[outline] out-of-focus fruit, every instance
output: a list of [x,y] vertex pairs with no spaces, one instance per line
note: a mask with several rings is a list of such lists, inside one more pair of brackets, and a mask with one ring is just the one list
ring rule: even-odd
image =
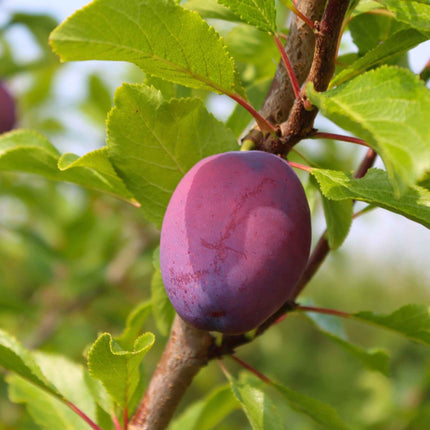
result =
[[0,134],[11,130],[14,126],[16,120],[15,107],[15,103],[11,95],[2,83],[0,81]]

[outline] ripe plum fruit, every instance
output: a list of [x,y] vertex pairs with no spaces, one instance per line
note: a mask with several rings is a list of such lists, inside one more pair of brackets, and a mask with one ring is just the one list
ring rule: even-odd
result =
[[15,102],[10,94],[0,81],[0,134],[11,130],[14,126],[16,118],[15,115]]
[[233,334],[243,333],[256,327],[263,322],[291,297],[297,283],[303,272],[309,256],[311,237],[310,211],[302,185],[291,167],[282,159],[274,155],[259,151],[238,151],[209,156],[196,164],[182,179],[172,196],[166,212],[161,231],[160,258],[162,277],[168,296],[179,315],[186,321],[197,328]]

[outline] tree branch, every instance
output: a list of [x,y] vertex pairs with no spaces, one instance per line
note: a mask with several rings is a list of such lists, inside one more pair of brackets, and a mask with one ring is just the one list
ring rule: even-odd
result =
[[144,397],[128,427],[131,430],[161,430],[166,428],[186,390],[199,370],[206,365],[209,359],[209,352],[213,343],[213,338],[209,333],[189,326],[178,315],[174,321],[168,342],[148,387]]
[[[311,28],[301,19],[293,15],[285,47],[285,50],[292,65],[294,73],[300,86],[304,83],[309,73],[313,59],[315,44],[315,35]],[[288,117],[295,100],[295,96],[290,79],[282,58],[281,57],[273,81],[260,111],[263,117],[273,124],[280,124],[288,119]],[[298,6],[299,11],[309,18],[312,22],[321,20],[326,2],[326,0],[301,0]],[[242,140],[251,140],[255,142],[259,149],[263,149],[262,144],[264,136],[262,132],[254,127]]]
[[[343,21],[349,5],[349,1],[341,0],[329,0],[322,20],[318,27],[318,31],[316,39],[314,57],[307,82],[312,82],[316,91],[321,92],[326,90],[335,70],[335,63],[337,55],[338,43],[341,33]],[[310,109],[305,105],[306,95],[305,88],[302,88],[301,97],[295,102],[287,121],[281,124],[281,140],[283,144],[282,154],[286,155],[293,146],[312,132],[314,122],[318,109],[312,106]]]
[[[315,36],[312,30],[303,20],[298,17],[294,17],[291,23],[289,34],[286,43],[285,50],[293,67],[294,73],[300,85],[306,80],[312,64],[315,42]],[[286,120],[293,105],[295,100],[294,93],[287,71],[281,58],[276,71],[275,77],[261,109],[261,114],[272,123],[279,124]],[[326,0],[301,0],[298,6],[299,11],[309,18],[313,22],[321,19],[325,6]]]

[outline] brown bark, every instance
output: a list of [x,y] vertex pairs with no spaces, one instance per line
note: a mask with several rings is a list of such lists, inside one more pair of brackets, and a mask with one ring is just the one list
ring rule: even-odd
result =
[[196,329],[190,326],[177,316],[172,327],[170,337],[143,399],[138,409],[128,427],[129,430],[160,430],[166,428],[186,390],[199,370],[207,364],[213,340],[212,336],[208,332]]
[[[292,21],[286,43],[285,49],[292,65],[297,79],[300,85],[306,80],[312,64],[315,42],[315,36],[311,28],[299,18],[295,17]],[[276,73],[270,89],[261,109],[262,115],[274,124],[279,124],[286,121],[295,99],[294,94],[288,74],[281,58]],[[298,6],[299,10],[313,22],[321,19],[323,13],[326,0],[301,0]]]
[[[304,83],[309,73],[314,55],[315,41],[315,35],[312,29],[302,20],[298,17],[294,17],[291,23],[285,47],[287,54],[292,66],[299,85]],[[288,73],[281,57],[273,81],[260,111],[263,117],[267,119],[270,123],[277,125],[282,123],[287,120],[292,107],[295,101],[295,97]],[[298,9],[313,22],[319,21],[323,14],[326,0],[299,0]],[[269,152],[278,153],[277,146],[278,141],[269,137],[267,141],[264,140],[264,134],[257,128],[253,128],[242,140],[251,140],[255,142],[257,149],[264,150]]]
[[[316,91],[321,92],[326,90],[334,72],[340,34],[342,28],[343,20],[349,5],[349,1],[343,0],[329,0],[322,20],[318,27],[318,34],[316,40],[314,57],[307,81],[312,83]],[[318,111],[316,107],[309,108],[305,106],[306,94],[305,87],[301,92],[301,97],[295,102],[290,114],[288,121],[284,122],[281,126],[282,141],[285,146],[282,153],[287,154],[290,148],[304,138],[312,134],[314,121]]]

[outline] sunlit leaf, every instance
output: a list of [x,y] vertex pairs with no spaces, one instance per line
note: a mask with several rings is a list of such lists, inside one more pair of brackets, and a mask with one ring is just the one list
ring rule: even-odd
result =
[[430,309],[427,305],[410,304],[404,306],[388,315],[378,314],[371,312],[359,312],[352,315],[353,318],[356,319],[374,324],[381,327],[394,331],[414,341],[430,345]]
[[100,336],[92,346],[88,355],[88,365],[91,376],[101,381],[109,394],[117,403],[121,407],[128,407],[131,399],[138,385],[140,378],[139,367],[141,362],[146,354],[153,345],[155,338],[152,333],[146,333],[137,338],[132,349],[126,350],[121,347],[110,334],[106,333]]
[[106,148],[99,149],[88,153],[81,157],[70,153],[60,155],[56,148],[43,136],[34,131],[18,130],[0,135],[0,171],[6,171],[11,170],[37,174],[53,180],[70,182],[101,191],[132,202],[134,199],[114,170],[107,156]]
[[234,14],[239,16],[243,21],[260,29],[269,33],[274,34],[276,33],[276,17],[275,0],[218,0],[218,2],[231,9]]
[[353,133],[364,140],[380,155],[383,160],[397,195],[424,175],[426,171],[430,169],[430,120],[430,93],[421,80],[408,70],[393,67],[384,66],[378,69],[368,72],[324,93],[317,93],[310,84],[307,88],[307,94],[312,103],[318,106],[323,114],[341,127]]
[[418,186],[411,186],[398,198],[395,197],[393,187],[389,180],[386,172],[378,169],[370,169],[364,178],[358,179],[354,179],[352,175],[337,171],[320,169],[312,169],[311,173],[317,180],[323,193],[328,199],[335,200],[353,199],[367,202],[399,214],[420,223],[429,228],[430,228],[430,191]]
[[181,7],[170,0],[129,0],[125,1],[109,0],[94,1],[84,8],[76,12],[51,33],[50,40],[53,49],[63,61],[88,60],[102,60],[127,61],[135,64],[148,74],[190,87],[208,89],[226,93],[241,92],[238,86],[234,64],[218,34],[199,15]]

